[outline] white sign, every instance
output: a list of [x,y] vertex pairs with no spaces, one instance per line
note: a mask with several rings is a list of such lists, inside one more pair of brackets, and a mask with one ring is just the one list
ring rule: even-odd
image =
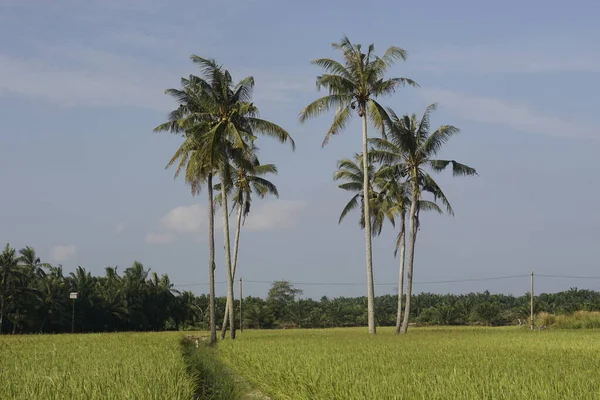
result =
[[78,292],[71,292],[70,295],[70,299],[77,299],[78,297]]

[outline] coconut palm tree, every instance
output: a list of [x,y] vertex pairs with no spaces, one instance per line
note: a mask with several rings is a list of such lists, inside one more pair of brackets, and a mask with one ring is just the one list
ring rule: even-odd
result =
[[[270,194],[279,197],[278,190],[272,182],[262,177],[268,174],[277,174],[277,167],[273,164],[261,164],[254,151],[251,152],[247,152],[246,157],[241,156],[234,158],[238,165],[233,167],[231,172],[232,182],[228,189],[234,191],[232,202],[237,209],[236,228],[234,240],[232,267],[232,279],[234,279],[236,272],[241,228],[250,212],[252,199],[252,193],[256,193],[261,199]],[[221,332],[221,338],[224,339],[227,326],[227,318],[231,305],[227,301]],[[217,190],[222,190],[220,184]],[[221,193],[216,197],[220,199]]]
[[[372,43],[364,54],[360,44],[353,44],[345,35],[339,43],[333,43],[332,47],[342,53],[343,63],[330,59],[324,58],[314,60],[312,63],[324,69],[326,73],[316,78],[317,88],[324,88],[328,90],[329,94],[316,100],[304,108],[299,115],[301,123],[316,116],[335,108],[336,110],[333,121],[323,141],[323,146],[327,143],[330,137],[341,132],[347,125],[354,109],[362,120],[362,144],[363,164],[368,166],[367,129],[367,117],[375,127],[383,130],[386,114],[384,109],[375,99],[379,97],[393,93],[398,87],[406,85],[418,86],[413,80],[405,78],[396,78],[386,79],[385,75],[388,68],[398,60],[406,60],[406,51],[398,47],[389,47],[381,57],[375,56],[375,49]],[[369,333],[376,334],[374,308],[374,290],[371,239],[371,225],[365,223],[366,266],[367,272],[368,314]],[[369,219],[370,213],[370,203],[366,201],[363,212],[363,220]],[[363,196],[368,199],[368,175],[364,174]]]
[[476,175],[476,170],[468,166],[452,160],[439,160],[434,158],[450,138],[460,132],[458,128],[450,125],[444,125],[430,133],[430,115],[436,108],[436,103],[427,107],[421,119],[417,119],[416,115],[399,117],[389,108],[386,122],[390,124],[385,138],[374,138],[370,140],[376,149],[372,157],[388,165],[393,165],[401,176],[405,176],[410,189],[409,230],[410,238],[408,252],[408,263],[406,301],[403,321],[400,333],[406,333],[408,326],[408,321],[410,310],[413,278],[415,245],[418,227],[419,202],[423,191],[429,192],[444,205],[448,213],[453,215],[453,210],[443,191],[431,176],[424,168],[428,168],[435,172],[442,171],[451,165],[454,176],[469,175]]
[[[402,304],[404,283],[405,267],[406,227],[405,229],[406,215],[410,206],[410,185],[402,175],[402,170],[396,167],[385,165],[379,171],[380,180],[386,181],[381,185],[382,195],[387,198],[388,213],[399,218],[399,231],[396,240],[394,254],[395,258],[400,252],[397,311],[395,334],[399,334],[402,323]],[[418,202],[418,211],[430,210],[435,211],[441,214],[443,212],[435,202],[420,199]],[[417,217],[417,227],[419,221]],[[374,152],[374,155],[378,154]]]
[[[251,101],[254,84],[254,78],[248,77],[234,85],[230,73],[213,60],[191,55],[191,60],[201,68],[202,76],[191,75],[189,79],[182,79],[182,89],[170,89],[166,91],[180,103],[180,107],[171,113],[169,121],[154,129],[185,133],[186,139],[169,164],[179,160],[179,170],[186,166],[186,179],[192,186],[192,190],[205,180],[209,183],[209,208],[210,220],[209,227],[210,245],[214,246],[213,188],[212,181],[213,174],[218,173],[221,183],[227,187],[231,178],[230,173],[229,162],[235,151],[251,148],[257,133],[290,143],[294,149],[294,143],[289,133],[279,126],[269,121],[258,118],[258,109]],[[228,301],[233,305],[233,279],[232,274],[227,195],[226,189],[221,195],[221,205],[223,212],[225,265],[228,289],[227,293]],[[229,316],[231,328],[230,337],[235,338],[233,306]],[[213,261],[209,267],[214,271],[214,252],[211,247]],[[211,341],[213,340],[213,327],[211,323]],[[212,279],[214,283],[214,272],[211,272]],[[214,340],[216,340],[216,328],[215,326]]]
[[199,194],[203,185],[206,184],[208,197],[208,229],[209,251],[208,267],[209,275],[209,318],[210,344],[216,343],[215,293],[215,282],[214,278],[215,262],[214,211],[214,197],[213,180],[217,167],[211,164],[205,160],[202,136],[210,130],[210,123],[204,120],[205,104],[208,96],[203,87],[204,81],[191,75],[189,79],[181,78],[181,89],[167,89],[165,92],[177,100],[181,105],[169,115],[169,121],[158,126],[154,130],[155,132],[168,131],[175,133],[183,133],[185,139],[168,163],[166,169],[177,162],[175,177],[178,177],[181,171],[185,171],[185,180],[190,186],[192,195],[195,196]]

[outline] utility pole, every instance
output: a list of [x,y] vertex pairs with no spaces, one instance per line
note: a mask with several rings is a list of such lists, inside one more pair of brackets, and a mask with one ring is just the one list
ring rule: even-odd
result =
[[534,331],[534,273],[532,270],[531,274],[531,278],[530,297],[530,329]]
[[75,307],[75,301],[78,297],[78,292],[71,292],[70,294],[70,298],[72,301],[72,333],[74,333],[74,325]]
[[242,279],[240,276],[239,285],[239,293],[240,311],[240,332],[243,332],[243,322],[242,303]]

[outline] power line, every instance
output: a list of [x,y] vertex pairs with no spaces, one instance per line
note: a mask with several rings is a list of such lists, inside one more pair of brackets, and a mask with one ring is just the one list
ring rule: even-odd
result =
[[[528,273],[521,275],[502,276],[494,277],[470,278],[451,280],[429,281],[413,282],[414,285],[436,284],[468,282],[479,281],[496,280],[529,277]],[[363,282],[359,283],[341,282],[290,282],[291,284],[299,286],[362,286],[366,284]],[[244,280],[245,283],[272,284],[274,281],[258,280]],[[208,285],[208,283],[205,282],[201,283],[196,283],[177,285],[173,285],[177,287],[195,286]],[[395,283],[375,283],[376,286],[397,286],[397,282]],[[215,282],[215,284],[222,284],[226,282]]]
[[[172,286],[176,287],[187,287],[196,286],[209,285],[209,283],[207,282],[203,282],[199,283],[181,284],[176,284]],[[215,284],[222,284],[227,283],[224,281],[218,281],[220,282],[215,282]]]
[[569,279],[600,279],[600,276],[581,276],[561,275],[540,274],[535,274],[536,277],[556,278]]

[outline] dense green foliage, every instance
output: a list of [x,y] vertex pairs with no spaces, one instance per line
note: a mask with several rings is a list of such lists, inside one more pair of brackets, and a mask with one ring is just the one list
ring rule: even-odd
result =
[[244,332],[241,341],[221,342],[217,349],[219,359],[266,394],[278,399],[322,399],[326,400],[387,399],[591,399],[600,397],[600,382],[597,378],[600,362],[597,352],[600,348],[600,332],[591,330],[579,332],[561,330],[532,332],[522,328],[418,328],[400,340],[394,337],[390,328],[381,329],[378,337],[364,338],[362,330],[350,329],[308,330],[292,330],[269,333],[254,331]]
[[[75,291],[80,294],[75,304],[74,331],[79,332],[136,331],[156,331],[174,329],[208,328],[209,298],[204,294],[197,296],[189,291],[178,292],[167,275],[160,276],[145,269],[141,263],[135,262],[121,274],[113,267],[106,268],[105,276],[93,276],[81,266],[69,274],[64,274],[61,265],[55,266],[39,262],[32,247],[28,247],[17,252],[8,245],[0,256],[0,280],[3,284],[2,298],[4,305],[2,333],[51,333],[70,332],[73,301],[69,299],[69,293]],[[303,292],[286,281],[275,281],[265,298],[247,297],[243,300],[243,315],[244,327],[261,329],[287,327],[313,328],[367,326],[366,297],[346,298],[322,298],[318,301],[299,297]],[[421,293],[413,296],[410,319],[414,323],[446,325],[472,324],[499,325],[525,323],[529,314],[529,295],[515,296],[485,292],[458,295],[446,294]],[[563,292],[536,296],[536,312],[546,312],[554,314],[570,314],[579,310],[600,312],[600,292],[574,289]],[[375,298],[377,326],[392,326],[395,322],[397,307],[397,295],[383,295]],[[216,297],[216,314],[220,321],[224,316],[226,301],[225,297]],[[239,302],[235,301],[235,311],[239,313]]]
[[148,400],[191,400],[194,392],[194,381],[188,372],[180,348],[181,334],[173,333],[148,334],[143,333],[121,333],[115,334],[5,336],[0,338],[0,399],[23,400],[41,399],[48,400],[89,400],[112,399]]

